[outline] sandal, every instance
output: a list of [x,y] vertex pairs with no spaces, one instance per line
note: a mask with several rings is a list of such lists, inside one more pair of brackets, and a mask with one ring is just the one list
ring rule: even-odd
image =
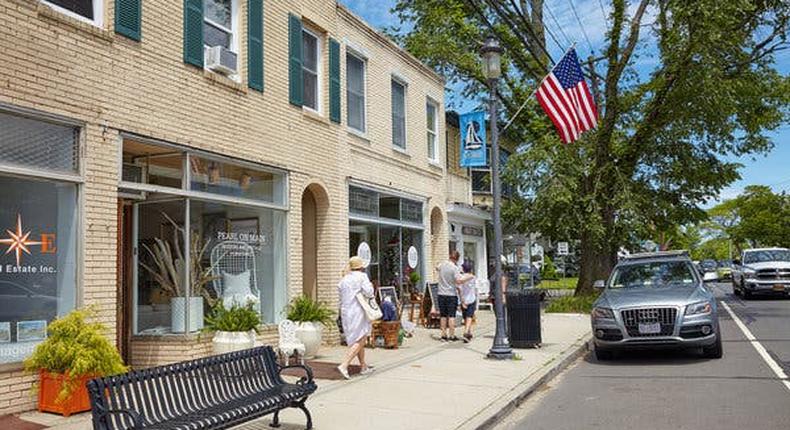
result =
[[350,380],[351,378],[348,372],[348,369],[341,368],[343,367],[341,366],[337,366],[337,369],[346,380]]

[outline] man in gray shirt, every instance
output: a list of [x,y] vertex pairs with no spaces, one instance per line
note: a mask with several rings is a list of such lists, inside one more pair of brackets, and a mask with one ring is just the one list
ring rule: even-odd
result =
[[[470,274],[462,274],[458,262],[460,255],[458,251],[450,251],[449,260],[442,263],[437,269],[439,273],[437,306],[440,316],[441,341],[456,341],[459,339],[455,335],[455,318],[460,296],[460,287],[474,276]],[[446,332],[449,326],[449,338]]]

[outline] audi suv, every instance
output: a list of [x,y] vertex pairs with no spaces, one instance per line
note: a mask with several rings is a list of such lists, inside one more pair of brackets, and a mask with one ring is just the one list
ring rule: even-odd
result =
[[607,281],[596,281],[596,287],[603,290],[593,307],[591,318],[596,358],[600,360],[611,359],[616,351],[630,349],[677,348],[697,348],[702,350],[704,356],[710,358],[721,358],[723,353],[717,309],[717,303],[712,293],[705,288],[703,280],[685,251],[671,251],[630,255],[618,263]]

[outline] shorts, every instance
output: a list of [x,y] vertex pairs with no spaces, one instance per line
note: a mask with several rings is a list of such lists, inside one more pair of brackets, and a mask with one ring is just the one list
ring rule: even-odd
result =
[[455,318],[456,312],[458,305],[458,300],[457,296],[452,296],[438,295],[438,308],[440,313],[440,317],[445,318]]
[[462,309],[463,317],[464,318],[470,318],[474,317],[475,312],[477,303],[476,301],[466,305],[466,309]]

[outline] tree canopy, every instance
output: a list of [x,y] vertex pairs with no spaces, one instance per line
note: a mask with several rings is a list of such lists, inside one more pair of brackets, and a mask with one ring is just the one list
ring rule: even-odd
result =
[[[602,57],[590,59],[585,71],[599,108],[599,127],[576,142],[563,146],[551,124],[533,100],[508,130],[525,144],[511,157],[504,177],[522,191],[504,210],[506,221],[524,231],[535,231],[558,240],[579,238],[581,245],[581,265],[577,294],[591,291],[593,280],[606,277],[615,262],[619,247],[705,218],[701,205],[738,177],[739,164],[727,161],[725,157],[768,152],[773,144],[766,134],[787,120],[790,101],[790,79],[778,73],[773,64],[776,51],[787,47],[790,2],[779,0],[643,0],[632,3],[625,0],[611,0]],[[503,71],[499,90],[503,119],[512,115],[549,70],[552,59],[546,48],[542,0],[400,0],[394,10],[414,27],[398,40],[411,52],[462,87],[464,96],[481,99],[486,92],[477,54],[480,42],[489,34],[495,35],[505,49]]]

